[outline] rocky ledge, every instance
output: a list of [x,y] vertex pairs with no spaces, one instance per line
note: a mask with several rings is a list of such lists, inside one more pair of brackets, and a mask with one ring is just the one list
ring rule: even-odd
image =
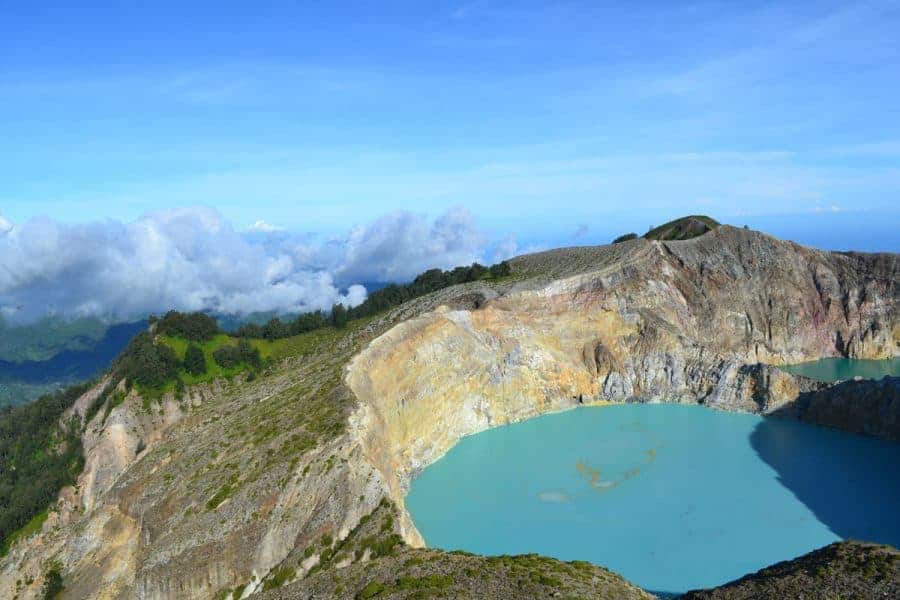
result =
[[790,418],[861,434],[874,436],[900,442],[900,377],[886,377],[879,381],[857,380],[839,382],[832,385],[820,384],[798,394],[797,398],[770,412],[772,416]]

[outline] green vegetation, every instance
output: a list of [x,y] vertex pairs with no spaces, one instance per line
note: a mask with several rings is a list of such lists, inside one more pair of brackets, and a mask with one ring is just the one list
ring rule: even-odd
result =
[[246,323],[238,328],[235,335],[239,337],[270,340],[280,339],[297,335],[326,327],[331,323],[329,318],[323,311],[315,311],[300,314],[293,320],[289,322],[283,322],[277,317],[270,320],[266,324]]
[[9,549],[13,547],[18,540],[25,539],[41,530],[45,521],[49,515],[49,510],[45,509],[36,515],[27,523],[21,528],[9,535],[0,549],[0,556],[5,555]]
[[341,304],[336,304],[332,306],[331,317],[331,324],[338,329],[345,327],[348,320],[348,310]]
[[392,284],[370,294],[366,301],[356,307],[349,309],[349,318],[357,318],[374,315],[400,305],[407,301],[453,285],[481,280],[499,279],[511,275],[511,269],[508,262],[504,261],[488,268],[475,262],[469,267],[457,267],[450,271],[442,271],[438,269],[431,269],[419,275],[411,283],[404,285]]
[[720,226],[720,223],[707,216],[701,215],[690,215],[669,222],[661,226],[655,228],[651,228],[643,237],[649,239],[663,241],[671,241],[691,239],[713,230]]
[[180,313],[176,311],[171,311],[157,321],[151,317],[151,322],[156,322],[156,330],[157,334],[179,337],[194,342],[207,342],[220,332],[215,319],[201,312],[187,313]]
[[113,381],[126,380],[128,388],[136,384],[145,400],[159,397],[164,393],[174,391],[180,396],[186,386],[210,381],[222,377],[227,378],[249,370],[259,370],[262,366],[262,360],[253,342],[246,340],[237,340],[223,333],[219,333],[203,343],[194,343],[180,337],[161,335],[156,339],[148,333],[139,335],[120,358],[113,370]]
[[213,352],[213,356],[215,363],[224,369],[230,370],[246,365],[258,370],[261,366],[261,358],[259,349],[255,347],[246,339],[239,339],[237,346],[227,343],[220,346]]
[[734,600],[750,598],[798,598],[810,596],[810,591],[814,590],[818,598],[896,598],[900,573],[900,551],[890,546],[850,541],[834,543],[794,559],[777,563],[759,571],[713,589],[689,591],[682,597],[686,600]]
[[0,554],[5,554],[12,542],[39,529],[45,517],[40,516],[55,502],[59,489],[73,482],[82,469],[83,463],[80,429],[77,423],[70,423],[63,427],[59,425],[61,415],[81,395],[90,388],[90,384],[71,387],[65,391],[43,397],[30,404],[0,409]]
[[106,403],[102,420],[102,423],[105,423],[110,414],[114,408],[120,405],[124,402],[126,396],[124,392],[116,391],[109,399]]
[[42,588],[42,596],[43,600],[51,600],[57,597],[64,589],[63,580],[59,565],[53,563],[44,575],[44,582]]
[[193,376],[201,376],[207,372],[207,365],[204,353],[196,344],[190,344],[186,349],[183,361],[184,368],[187,373]]
[[296,571],[294,568],[281,568],[274,572],[274,573],[270,578],[266,580],[263,586],[263,590],[266,591],[280,587],[295,577]]
[[206,502],[206,510],[214,510],[232,496],[236,490],[239,476],[235,473],[230,476],[230,477],[227,483],[221,487],[217,493]]
[[83,421],[83,428],[86,429],[87,425],[92,421],[106,402],[108,398],[109,390],[110,386],[107,386],[96,399],[95,398],[85,411]]
[[398,306],[407,301],[453,285],[482,280],[497,280],[511,275],[511,267],[506,260],[490,267],[486,267],[477,263],[467,267],[458,267],[449,271],[431,269],[419,275],[410,284],[391,284],[370,294],[363,303],[355,307],[347,308],[339,304],[333,306],[331,313],[327,316],[320,311],[301,314],[293,321],[286,323],[276,318],[264,325],[248,324],[241,326],[235,336],[259,339],[276,340],[323,328],[329,325],[339,328],[344,327],[347,322],[376,315]]
[[564,563],[535,555],[484,557],[461,553],[446,553],[406,549],[414,555],[405,560],[400,568],[394,568],[395,576],[385,576],[389,571],[373,566],[369,569],[374,573],[365,578],[370,580],[356,593],[355,598],[362,599],[393,597],[415,598],[456,597],[460,591],[472,589],[472,579],[491,582],[495,585],[500,581],[505,581],[507,586],[514,585],[521,597],[541,597],[558,596],[561,591],[571,588],[573,583],[591,586],[596,584],[603,585],[604,581],[618,583],[608,571],[592,566],[585,570],[575,563]]
[[615,244],[631,240],[637,239],[638,235],[635,233],[628,233],[618,237],[614,239],[612,243]]
[[356,594],[355,598],[358,600],[367,600],[375,597],[385,591],[385,586],[382,582],[372,581]]
[[366,325],[371,319],[349,320],[344,330],[338,330],[332,327],[325,327],[294,336],[270,340],[266,339],[257,339],[251,340],[251,344],[260,351],[262,361],[267,364],[290,357],[307,356],[326,351],[329,346],[336,343],[347,335],[356,332]]
[[442,589],[449,587],[453,581],[451,577],[447,575],[432,574],[421,577],[399,577],[396,582],[396,587],[401,590]]
[[[658,227],[651,227],[643,238],[652,240],[667,241],[687,240],[702,235],[719,227],[720,223],[707,216],[699,215],[690,215],[666,223]],[[627,233],[614,239],[612,243],[615,244],[639,238],[636,233]]]
[[394,555],[396,547],[404,545],[402,539],[398,534],[391,534],[384,537],[377,535],[370,536],[362,539],[359,544],[356,551],[356,558],[358,559],[362,557],[367,549],[370,553],[370,558],[376,558]]
[[178,357],[171,347],[165,344],[156,344],[150,332],[144,332],[135,337],[113,366],[113,380],[118,381],[125,378],[127,387],[136,384],[146,389],[160,388],[178,375],[179,361]]

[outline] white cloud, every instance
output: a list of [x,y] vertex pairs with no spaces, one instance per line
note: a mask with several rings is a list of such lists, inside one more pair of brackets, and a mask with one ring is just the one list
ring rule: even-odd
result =
[[4,235],[11,231],[13,227],[12,223],[10,222],[1,215],[0,216],[0,236]]
[[46,218],[34,219],[14,228],[4,219],[0,224],[0,268],[0,310],[16,321],[25,322],[51,314],[70,316],[94,315],[113,319],[135,318],[170,309],[246,313],[257,311],[300,311],[329,308],[337,302],[355,306],[367,298],[362,282],[403,281],[430,267],[447,268],[481,259],[486,243],[466,209],[454,209],[430,222],[425,216],[408,212],[391,213],[370,224],[355,227],[345,236],[317,245],[308,238],[283,232],[276,236],[256,236],[239,232],[214,209],[197,207],[149,213],[132,223],[106,221],[71,226]]
[[398,281],[407,280],[430,267],[449,268],[482,260],[486,240],[477,227],[471,214],[463,208],[453,208],[430,224],[422,215],[405,211],[397,211],[384,216],[369,225],[355,227],[346,239],[340,242],[344,262],[337,268],[337,275],[343,280],[364,281]]
[[266,233],[272,233],[285,231],[284,227],[279,227],[268,223],[262,220],[258,220],[251,225],[246,229],[251,232]]

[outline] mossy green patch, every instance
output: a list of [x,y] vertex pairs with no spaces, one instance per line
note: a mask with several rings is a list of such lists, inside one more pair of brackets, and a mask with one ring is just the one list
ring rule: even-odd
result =
[[101,423],[101,425],[105,423],[112,410],[123,403],[126,397],[125,393],[121,391],[115,391],[107,401],[105,406],[104,413]]
[[716,220],[704,215],[691,215],[674,220],[655,228],[653,228],[644,235],[644,238],[663,241],[669,241],[684,240],[699,236],[720,226]]
[[229,369],[223,369],[215,360],[213,356],[214,351],[223,346],[237,346],[237,340],[225,334],[219,334],[204,343],[194,343],[179,337],[165,336],[160,336],[160,341],[170,347],[175,353],[179,361],[183,361],[189,345],[193,344],[199,347],[203,353],[206,364],[206,373],[194,374],[188,373],[183,367],[179,371],[180,378],[186,386],[209,382],[219,378],[230,378],[249,369],[248,365],[242,365]]
[[236,492],[238,488],[238,479],[239,477],[237,473],[232,473],[229,478],[227,483],[222,486],[206,503],[206,508],[211,511],[216,509]]
[[0,547],[0,557],[5,556],[15,543],[19,540],[24,539],[40,531],[49,515],[49,510],[45,509],[34,516],[28,523],[18,530],[8,536]]
[[373,318],[362,318],[351,321],[343,328],[326,327],[290,337],[272,340],[260,339],[250,339],[251,344],[259,350],[263,361],[269,363],[278,361],[286,358],[316,354],[320,352],[342,339],[348,334],[359,330],[369,323]]
[[355,595],[357,600],[367,600],[375,597],[385,591],[385,584],[375,581],[369,583]]
[[277,570],[267,579],[265,581],[263,585],[263,590],[265,591],[281,587],[286,583],[295,577],[297,571],[293,568],[282,568]]

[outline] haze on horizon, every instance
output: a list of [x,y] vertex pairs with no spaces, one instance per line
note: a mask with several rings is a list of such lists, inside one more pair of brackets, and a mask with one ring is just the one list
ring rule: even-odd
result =
[[343,2],[308,7],[286,2],[247,3],[29,3],[3,4],[0,12],[0,317],[26,322],[48,314],[130,317],[169,308],[234,311],[324,309],[335,302],[359,303],[371,283],[405,280],[428,268],[499,260],[521,252],[562,245],[598,244],[684,214],[700,213],[822,248],[900,252],[900,117],[898,80],[900,7],[896,2],[701,3],[477,2],[397,2],[370,8]]

